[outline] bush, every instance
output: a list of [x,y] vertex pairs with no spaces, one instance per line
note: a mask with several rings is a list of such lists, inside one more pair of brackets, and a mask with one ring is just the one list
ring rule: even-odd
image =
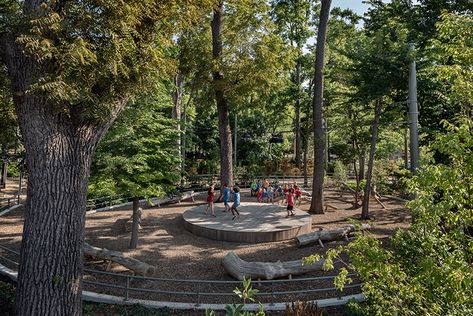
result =
[[348,179],[347,173],[347,169],[345,165],[340,161],[336,161],[334,169],[333,179],[340,182],[344,182],[346,183]]
[[[333,259],[344,251],[348,252],[350,259],[349,268],[354,269],[363,282],[362,290],[367,298],[366,304],[358,309],[359,314],[376,315],[473,315],[473,121],[465,119],[457,126],[445,123],[448,133],[438,137],[431,147],[449,157],[446,164],[435,164],[424,166],[415,177],[408,181],[411,192],[416,195],[416,199],[408,203],[414,219],[409,230],[398,230],[392,238],[392,249],[385,250],[379,240],[368,236],[361,236],[344,248],[342,247],[329,251],[326,262],[327,267],[333,266]],[[347,281],[346,275],[341,274],[340,280]]]

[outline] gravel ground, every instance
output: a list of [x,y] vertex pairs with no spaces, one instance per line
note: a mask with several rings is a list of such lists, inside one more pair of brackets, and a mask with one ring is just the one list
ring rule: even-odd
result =
[[[298,248],[293,240],[279,242],[256,244],[245,244],[210,240],[205,238],[196,236],[185,230],[182,224],[182,213],[196,204],[206,203],[203,197],[193,202],[145,208],[143,212],[139,246],[134,250],[128,250],[129,233],[123,229],[122,220],[131,217],[131,209],[125,209],[89,214],[86,221],[86,241],[95,246],[119,251],[157,267],[156,278],[165,278],[207,280],[234,280],[224,272],[221,262],[223,258],[232,249],[243,259],[249,261],[277,261],[296,260],[315,253],[324,254],[327,249],[347,242],[342,241],[327,243],[324,249],[317,244],[313,246]],[[371,202],[370,212],[372,229],[370,233],[384,242],[397,228],[408,228],[410,221],[410,215],[400,202],[388,199],[381,199],[387,208],[383,209],[375,200]],[[360,218],[361,208],[353,209],[351,194],[335,191],[326,191],[325,201],[330,205],[324,215],[312,215],[313,230],[333,228],[346,225],[350,218]],[[23,219],[22,209],[18,209],[0,219],[0,244],[15,249],[20,248]],[[153,281],[133,280],[130,286],[144,289],[183,290],[196,291],[196,285]],[[333,286],[331,281],[325,280],[309,283],[300,281],[282,286],[260,286],[261,291],[283,291],[288,289],[301,291],[313,288],[324,288]],[[277,299],[284,301],[292,301],[298,299],[311,299],[337,296],[337,291],[323,291],[316,293],[307,293],[295,295],[284,295]],[[151,299],[161,299],[185,301],[195,301],[196,297],[160,295],[141,291],[129,296]],[[200,286],[200,292],[230,292],[235,285],[227,286]],[[197,299],[202,302],[216,303],[229,302],[229,297],[224,299],[212,296],[201,297]],[[107,265],[102,262],[89,260],[86,265],[95,269],[105,270]],[[84,279],[112,282],[110,278],[90,275]],[[242,201],[256,201],[247,191],[242,191]],[[123,267],[113,264],[110,269],[115,272],[129,273]],[[334,275],[335,271],[326,272],[322,271],[303,276]],[[303,211],[308,211],[309,205],[306,201],[299,207]],[[122,295],[124,290],[116,289],[107,292]],[[262,301],[271,301],[272,297],[258,297]],[[350,289],[343,294],[358,292],[360,289]],[[115,281],[121,284],[125,281]]]

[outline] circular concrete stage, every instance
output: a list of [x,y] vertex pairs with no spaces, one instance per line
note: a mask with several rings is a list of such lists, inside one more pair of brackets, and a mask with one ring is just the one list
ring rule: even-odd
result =
[[188,230],[196,235],[216,240],[237,242],[254,243],[270,242],[291,239],[298,235],[310,232],[311,228],[311,216],[305,212],[295,209],[295,216],[284,218],[287,214],[286,207],[268,204],[246,202],[237,207],[241,215],[233,220],[231,212],[222,212],[224,209],[223,203],[214,204],[216,217],[210,216],[210,209],[208,215],[203,214],[207,205],[201,205],[188,210],[183,213],[184,225]]

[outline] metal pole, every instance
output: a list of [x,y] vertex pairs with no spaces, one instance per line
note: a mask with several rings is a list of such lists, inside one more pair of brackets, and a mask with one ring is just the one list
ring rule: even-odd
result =
[[417,94],[416,71],[416,64],[414,54],[415,50],[415,46],[412,42],[410,45],[411,54],[413,55],[409,67],[409,113],[410,135],[410,144],[411,170],[414,174],[419,166],[419,155],[418,132],[418,117]]

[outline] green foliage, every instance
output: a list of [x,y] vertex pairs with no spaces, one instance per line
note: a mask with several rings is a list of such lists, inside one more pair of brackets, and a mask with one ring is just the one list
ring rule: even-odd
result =
[[342,182],[347,182],[348,179],[346,167],[341,160],[337,160],[335,164],[334,172],[333,177],[334,180]]
[[113,1],[90,0],[84,1],[42,1],[40,4],[6,0],[1,2],[2,13],[0,23],[9,25],[8,29],[23,47],[26,54],[36,61],[36,77],[28,78],[29,89],[18,93],[36,93],[46,97],[55,110],[74,115],[80,114],[81,119],[93,120],[102,119],[114,114],[120,101],[151,88],[156,76],[172,71],[175,67],[169,53],[174,32],[193,21],[200,10],[210,8],[213,1],[177,1],[173,0]]
[[[380,241],[370,236],[361,236],[343,249],[339,248],[327,255],[330,259],[346,250],[351,258],[348,267],[355,270],[363,282],[362,289],[367,298],[367,305],[363,308],[367,315],[470,315],[473,308],[473,149],[473,120],[461,117],[456,124],[444,123],[448,133],[438,136],[431,146],[431,150],[437,150],[448,157],[448,163],[426,165],[417,176],[409,181],[411,191],[416,195],[416,199],[409,202],[408,206],[412,212],[413,220],[411,227],[407,230],[398,230],[392,238],[392,249],[385,250]],[[347,271],[343,271],[336,283],[339,287],[343,284]]]
[[8,283],[3,283],[5,282],[0,281],[0,316],[9,316],[14,314],[15,288],[15,287]]
[[178,135],[174,127],[175,122],[167,117],[166,110],[171,104],[170,100],[162,86],[158,85],[154,94],[139,99],[135,102],[129,104],[115,124],[100,143],[93,161],[89,190],[90,195],[94,197],[124,195],[130,197],[144,197],[148,198],[161,195],[173,189],[178,179],[177,159],[174,149]]
[[[255,301],[254,297],[258,292],[258,290],[251,287],[251,279],[243,278],[243,289],[235,288],[234,293],[238,295],[240,299],[244,302],[241,304],[229,304],[225,306],[225,316],[265,316],[265,312],[263,311],[263,307],[261,303],[259,303],[259,310],[255,313],[247,311],[242,311],[247,301]],[[216,316],[215,311],[210,310],[206,310],[205,316]]]

